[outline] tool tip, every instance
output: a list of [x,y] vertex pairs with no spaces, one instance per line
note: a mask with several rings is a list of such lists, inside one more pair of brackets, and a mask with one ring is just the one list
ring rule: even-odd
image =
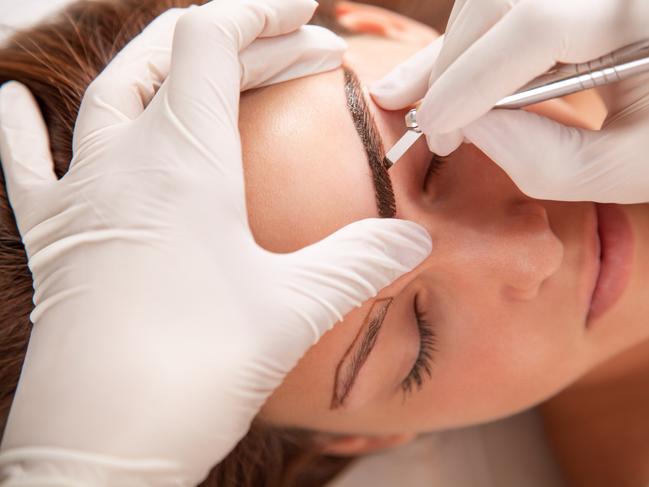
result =
[[385,156],[383,160],[383,165],[388,171],[394,164],[394,162],[389,159],[388,156]]

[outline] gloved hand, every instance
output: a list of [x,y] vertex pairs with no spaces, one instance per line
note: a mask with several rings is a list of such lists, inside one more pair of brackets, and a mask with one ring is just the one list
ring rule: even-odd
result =
[[535,198],[628,203],[649,201],[649,167],[646,157],[649,149],[649,76],[641,76],[599,89],[609,112],[601,132],[566,127],[543,117],[524,111],[489,110],[500,100],[559,62],[568,63],[585,62],[649,37],[649,3],[645,0],[478,0],[456,0],[442,46],[439,42],[397,68],[371,89],[375,100],[386,109],[400,109],[424,98],[417,120],[425,133],[432,151],[442,155],[450,153],[466,138],[501,166],[524,192]]
[[68,173],[58,181],[53,172],[45,125],[32,98],[22,84],[8,83],[0,91],[0,149],[9,195],[28,254],[35,290],[34,328],[0,453],[0,468],[7,485],[193,485],[201,481],[245,433],[260,406],[307,349],[342,316],[424,259],[432,246],[426,230],[411,222],[374,218],[349,225],[323,241],[291,254],[273,254],[259,247],[252,238],[247,221],[238,126],[239,90],[338,67],[345,44],[327,30],[302,27],[318,5],[312,0],[216,0],[180,16],[175,10],[160,17],[129,45],[92,84],[84,97],[74,135],[74,157]]

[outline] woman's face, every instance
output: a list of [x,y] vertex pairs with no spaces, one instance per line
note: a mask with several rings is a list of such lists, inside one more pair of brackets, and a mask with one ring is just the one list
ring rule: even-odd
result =
[[[630,278],[619,300],[598,316],[588,319],[599,266],[597,207],[591,203],[566,203],[532,200],[521,193],[502,170],[472,145],[463,145],[430,173],[431,155],[421,139],[390,172],[399,218],[415,221],[429,230],[433,240],[433,251],[426,261],[347,316],[310,349],[265,406],[260,417],[272,423],[331,432],[373,434],[419,432],[480,422],[508,415],[542,401],[606,359],[649,337],[643,317],[649,315],[649,259],[644,242],[649,239],[648,206],[621,206],[621,220],[629,222],[634,242]],[[365,149],[349,113],[343,69],[245,94],[241,106],[241,125],[249,215],[253,232],[261,246],[276,252],[290,252],[317,241],[354,220],[378,216],[374,185]],[[420,30],[407,41],[370,36],[352,37],[347,62],[365,87],[415,51],[435,34]],[[374,104],[366,92],[354,93],[351,84],[346,88],[353,95],[363,97],[376,123],[383,150],[389,148],[404,131],[403,112],[386,112]],[[581,115],[569,107],[553,104],[539,108],[551,115],[577,123]],[[403,22],[400,18],[385,14],[385,22]],[[390,36],[396,31],[383,28],[382,32]],[[409,23],[400,26],[409,33]]]

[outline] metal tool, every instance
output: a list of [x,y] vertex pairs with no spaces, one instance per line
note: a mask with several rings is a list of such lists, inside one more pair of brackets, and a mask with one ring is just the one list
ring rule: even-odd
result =
[[[493,108],[508,109],[515,109],[585,90],[617,82],[636,75],[649,72],[649,40],[645,40],[620,49],[612,53],[587,63],[571,64],[558,64],[549,71],[521,88],[514,94],[504,98],[497,103]],[[405,118],[407,131],[388,152],[384,160],[386,168],[391,168],[423,134],[419,128],[416,117],[417,108],[409,111]]]

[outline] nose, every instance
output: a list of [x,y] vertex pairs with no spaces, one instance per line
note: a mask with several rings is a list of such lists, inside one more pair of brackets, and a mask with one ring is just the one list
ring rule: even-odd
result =
[[558,271],[562,264],[564,252],[563,244],[553,231],[547,209],[548,205],[541,201],[532,199],[523,194],[500,168],[472,145],[465,144],[452,154],[429,182],[429,187],[422,189],[421,182],[427,167],[426,159],[416,154],[417,146],[411,150],[413,161],[399,162],[390,175],[397,191],[397,206],[400,216],[414,220],[426,227],[434,238],[430,264],[442,266],[441,272],[460,277],[462,282],[477,282],[509,299],[530,300],[535,298],[546,281]]
[[505,296],[512,299],[525,300],[535,299],[543,283],[560,268],[563,257],[563,244],[553,232],[550,226],[547,211],[541,203],[534,201],[528,200],[516,202],[507,207],[496,245],[505,251],[499,254],[504,257],[495,272],[499,272],[502,279],[502,290]]
[[562,243],[551,229],[546,209],[541,203],[533,200],[519,200],[508,204],[496,205],[489,211],[478,211],[463,215],[456,213],[443,223],[431,222],[430,232],[434,237],[434,254],[439,253],[441,261],[452,264],[453,272],[466,273],[469,280],[482,283],[509,300],[532,300],[537,296],[544,282],[560,268],[564,251]]

